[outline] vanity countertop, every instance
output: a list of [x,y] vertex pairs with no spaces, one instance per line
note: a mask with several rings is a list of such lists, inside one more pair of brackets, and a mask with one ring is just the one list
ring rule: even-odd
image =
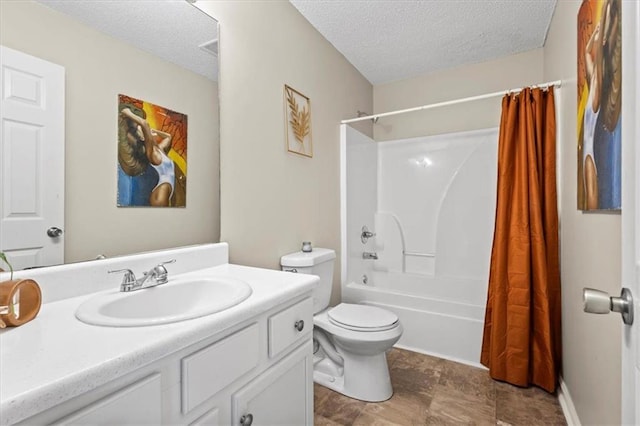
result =
[[282,272],[223,263],[217,266],[184,273],[179,277],[203,276],[233,278],[246,281],[253,289],[251,296],[243,302],[227,310],[191,320],[162,325],[139,327],[105,327],[89,325],[76,319],[75,312],[79,305],[95,293],[45,303],[34,320],[20,327],[0,330],[0,424],[10,424],[20,421],[95,388],[208,337],[228,329],[281,303],[311,291],[318,281],[317,276]]

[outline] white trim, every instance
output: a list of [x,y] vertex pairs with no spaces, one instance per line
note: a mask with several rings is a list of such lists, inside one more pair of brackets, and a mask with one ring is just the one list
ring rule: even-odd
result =
[[409,345],[396,344],[392,347],[396,348],[426,355],[458,363],[488,371],[488,368],[483,365],[479,363],[473,362],[460,358],[442,354],[437,352],[426,351]]
[[[361,121],[372,120],[376,120],[377,118],[418,111],[468,102],[506,95],[506,94],[519,92],[523,90],[523,88],[513,88],[515,89],[506,90],[470,97],[447,101],[400,110],[360,117],[352,119],[342,120],[340,124],[347,124]],[[553,85],[557,88],[562,87],[562,80],[553,81],[539,84],[530,87],[546,88]]]
[[562,224],[560,220],[562,216],[562,212],[563,208],[562,204],[563,188],[562,165],[563,153],[563,134],[562,130],[564,127],[564,121],[563,106],[562,91],[554,91],[555,99],[556,136],[556,193],[557,197],[558,229],[558,236],[560,236]]
[[342,288],[342,283],[345,283],[347,279],[347,261],[348,257],[347,248],[347,163],[347,129],[344,124],[340,126],[340,211],[340,221],[341,243],[340,266],[340,288]]
[[560,375],[559,383],[559,387],[557,392],[558,396],[557,396],[568,426],[581,426],[581,424],[576,410],[571,397],[567,386],[562,377]]
[[[634,294],[635,304],[637,308],[640,289],[640,188],[638,183],[640,176],[640,151],[638,143],[640,136],[640,124],[637,119],[640,108],[640,80],[638,74],[640,69],[640,5],[637,1],[622,1],[622,110],[621,114],[622,138],[622,211],[621,246],[622,250],[621,287],[628,287]],[[638,425],[640,421],[640,358],[640,326],[637,318],[632,326],[620,325],[622,334],[621,349],[621,423],[627,425]]]

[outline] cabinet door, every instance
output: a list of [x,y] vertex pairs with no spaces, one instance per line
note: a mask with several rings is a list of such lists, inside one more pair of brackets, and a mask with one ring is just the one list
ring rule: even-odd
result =
[[190,426],[218,426],[221,424],[220,419],[219,410],[218,408],[214,408],[203,415],[189,425]]
[[254,324],[224,339],[198,351],[182,359],[181,363],[182,373],[182,412],[186,414],[258,365],[260,354],[258,325]]
[[232,398],[232,425],[253,426],[265,425],[294,426],[313,425],[313,390],[312,367],[312,342],[309,340],[257,378],[234,394]]
[[96,402],[57,422],[58,425],[155,425],[161,424],[161,374],[154,374],[144,379],[116,392],[111,395]]

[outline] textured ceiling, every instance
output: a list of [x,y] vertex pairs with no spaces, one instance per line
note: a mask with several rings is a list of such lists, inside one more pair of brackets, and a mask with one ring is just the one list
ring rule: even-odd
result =
[[184,0],[157,0],[153,1],[127,0],[103,0],[99,1],[77,0],[36,0],[44,5],[63,13],[95,29],[199,74],[217,82],[217,57],[197,47],[218,38],[216,21]]
[[357,68],[371,83],[376,84],[405,79],[419,75],[468,63],[480,62],[534,49],[543,46],[555,6],[556,0],[348,0],[289,0],[305,18]]

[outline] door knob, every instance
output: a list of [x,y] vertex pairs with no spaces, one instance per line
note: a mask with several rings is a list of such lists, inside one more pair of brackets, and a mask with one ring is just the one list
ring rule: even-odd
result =
[[62,235],[63,234],[63,230],[57,227],[51,227],[46,231],[48,236],[52,238],[56,238]]
[[624,324],[630,325],[633,324],[633,299],[631,291],[627,288],[622,289],[620,297],[610,297],[607,292],[589,288],[583,288],[583,294],[584,312],[599,314],[607,314],[611,311],[621,313]]
[[245,414],[247,415],[243,415],[240,419],[240,425],[243,426],[251,426],[253,422],[253,415],[251,414]]

